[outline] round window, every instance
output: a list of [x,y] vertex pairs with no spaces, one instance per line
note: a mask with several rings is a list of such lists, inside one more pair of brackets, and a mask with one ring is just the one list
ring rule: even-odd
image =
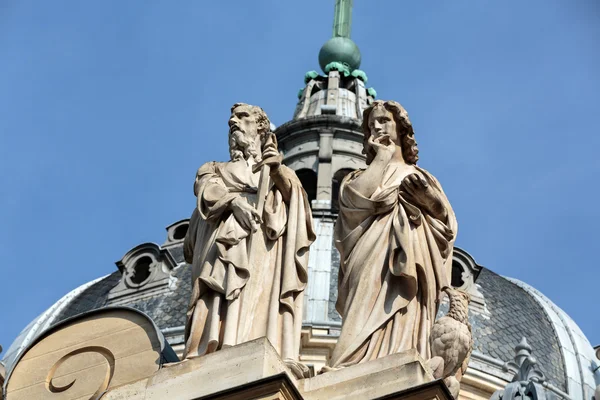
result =
[[189,224],[185,223],[185,224],[180,225],[175,228],[172,235],[174,241],[175,240],[182,240],[184,239],[186,235],[188,230]]
[[149,278],[150,274],[150,267],[153,261],[151,257],[145,256],[138,259],[135,264],[132,270],[130,277],[131,282],[138,285],[143,283]]

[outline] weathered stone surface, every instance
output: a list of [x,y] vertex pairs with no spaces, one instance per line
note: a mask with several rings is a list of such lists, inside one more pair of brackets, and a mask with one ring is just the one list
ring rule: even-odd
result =
[[430,370],[424,365],[424,361],[418,354],[416,350],[412,349],[402,353],[398,353],[371,361],[324,373],[313,378],[300,381],[302,394],[306,400],[328,400],[354,398],[373,399],[400,392],[414,386],[430,382],[434,380]]
[[460,388],[460,382],[466,371],[473,347],[473,340],[470,325],[468,319],[468,313],[469,295],[462,291],[446,287],[442,289],[447,293],[450,303],[449,311],[446,315],[436,321],[432,327],[430,335],[431,357],[427,364],[433,369],[435,378],[443,378],[453,396],[457,399]]
[[198,169],[194,186],[197,201],[184,242],[184,254],[187,262],[192,265],[192,293],[185,334],[185,358],[193,358],[262,337],[268,337],[284,360],[302,377],[310,370],[298,362],[302,319],[303,297],[307,282],[308,248],[315,239],[307,196],[299,179],[291,169],[282,165],[275,135],[271,132],[268,117],[260,107],[239,103],[232,107],[229,122],[229,143],[231,160],[227,162],[207,162]]
[[[145,399],[149,400],[180,399],[196,399],[211,396],[240,387],[244,387],[249,390],[253,388],[250,384],[284,374],[292,385],[297,385],[296,379],[279,356],[277,352],[266,338],[261,338],[203,356],[168,365],[157,372],[150,378],[138,383],[117,388],[108,392],[102,399]],[[253,397],[244,397],[249,399]]]
[[342,368],[411,349],[418,349],[423,358],[430,359],[429,333],[434,321],[442,288],[450,286],[452,252],[457,230],[456,218],[440,185],[432,175],[417,166],[418,150],[413,129],[406,110],[398,103],[391,101],[375,101],[363,114],[364,152],[367,156],[367,168],[349,174],[341,184],[339,199],[339,217],[334,231],[335,244],[340,253],[339,289],[336,307],[343,319],[342,330],[330,363],[331,368]]
[[117,400],[128,399],[137,400],[192,399],[247,400],[270,399],[299,400],[372,399],[449,399],[448,392],[441,381],[436,381],[422,359],[415,350],[411,350],[310,378],[298,380],[265,337],[200,357],[165,366],[151,377],[137,382],[112,389],[104,395],[103,399]]
[[150,376],[159,369],[165,358],[172,361],[177,359],[170,349],[164,345],[164,340],[154,324],[145,315],[129,309],[112,308],[86,314],[57,326],[43,335],[25,352],[11,372],[6,387],[8,396],[11,400],[51,398],[59,400],[90,398],[97,398],[108,389],[122,385],[133,384]]

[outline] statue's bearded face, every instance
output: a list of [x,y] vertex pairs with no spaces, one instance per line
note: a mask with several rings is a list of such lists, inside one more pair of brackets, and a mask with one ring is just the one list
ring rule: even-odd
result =
[[256,113],[251,106],[245,105],[239,105],[233,109],[229,121],[229,135],[230,153],[234,161],[242,158],[247,160],[251,157],[258,160],[260,157],[260,136],[258,132],[259,126]]
[[388,135],[391,141],[398,145],[399,141],[396,125],[393,114],[383,107],[375,107],[371,113],[369,119],[369,124],[370,132],[374,139],[384,135]]
[[238,132],[244,135],[247,141],[256,138],[257,134],[258,126],[253,110],[248,106],[239,106],[233,109],[231,116],[229,120],[230,133]]

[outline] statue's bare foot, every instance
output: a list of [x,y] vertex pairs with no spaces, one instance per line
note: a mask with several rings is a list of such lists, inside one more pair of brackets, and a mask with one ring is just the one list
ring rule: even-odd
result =
[[314,376],[314,371],[305,365],[297,361],[290,359],[285,359],[284,361],[285,365],[289,368],[297,379],[302,379],[309,378]]
[[444,360],[442,357],[436,356],[427,361],[427,365],[431,368],[432,372],[433,375],[435,379],[439,379],[443,377],[444,367]]
[[460,384],[458,380],[453,376],[451,376],[444,379],[444,382],[447,386],[454,399],[458,399],[460,388]]
[[318,374],[323,374],[329,372],[335,371],[341,369],[339,368],[327,366],[324,366],[319,372]]

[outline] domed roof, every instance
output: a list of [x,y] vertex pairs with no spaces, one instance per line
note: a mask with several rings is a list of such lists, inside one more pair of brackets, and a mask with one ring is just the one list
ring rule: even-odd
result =
[[487,357],[503,362],[513,359],[515,346],[525,337],[534,350],[535,357],[539,360],[538,367],[545,375],[549,382],[561,390],[567,392],[567,383],[565,377],[565,364],[560,349],[560,342],[545,311],[538,302],[521,288],[503,277],[490,270],[483,268],[476,282],[479,287],[485,303],[485,309],[481,312],[471,307],[469,318],[472,328],[474,339],[474,351]]
[[[474,348],[472,363],[479,359],[487,360],[496,366],[500,379],[511,379],[501,374],[500,366],[513,358],[515,346],[525,337],[532,347],[540,369],[545,374],[549,384],[560,391],[567,392],[573,398],[583,398],[591,400],[597,377],[593,371],[598,366],[592,347],[576,324],[561,310],[537,290],[517,280],[505,278],[483,267],[479,267],[476,285],[480,299],[470,309],[469,318],[473,328]],[[191,267],[184,262],[182,236],[185,232],[187,219],[172,225],[168,241],[161,246],[150,244],[141,245],[131,250],[117,264],[120,269],[109,275],[83,285],[65,296],[27,326],[8,350],[3,360],[8,372],[21,351],[39,335],[51,326],[73,316],[109,305],[124,305],[143,311],[155,322],[171,345],[182,344],[186,313],[191,292]],[[131,266],[149,256],[153,257],[153,263],[143,265],[148,268],[139,287],[132,292],[122,291],[123,280],[129,279],[137,283],[134,271]],[[457,248],[455,258],[469,256],[462,250]],[[447,311],[447,304],[442,304],[439,316]]]
[[538,290],[523,282],[512,278],[506,278],[511,282],[526,291],[544,310],[551,322],[554,332],[558,335],[560,348],[565,364],[565,373],[567,377],[568,393],[574,398],[584,398],[589,399],[594,393],[595,389],[600,383],[599,361],[595,350],[577,324],[560,308]]

